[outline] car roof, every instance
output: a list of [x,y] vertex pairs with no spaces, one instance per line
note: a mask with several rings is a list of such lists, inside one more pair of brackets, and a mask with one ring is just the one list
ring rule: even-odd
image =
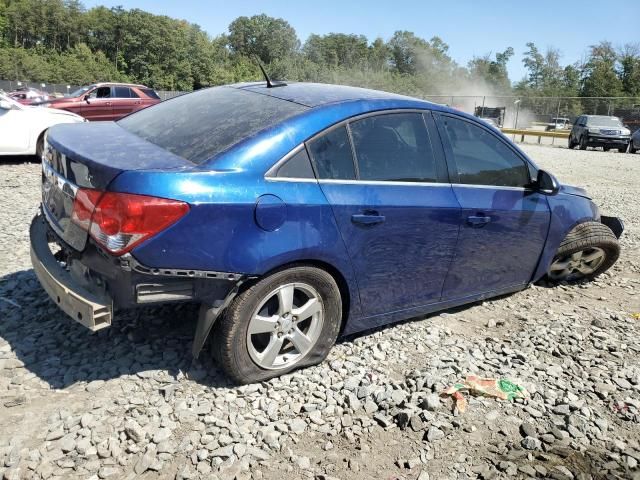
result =
[[436,104],[412,97],[381,91],[357,87],[329,84],[298,82],[288,83],[284,86],[268,88],[265,82],[254,82],[252,83],[240,83],[231,85],[231,87],[266,95],[292,102],[312,108],[330,104],[358,101],[383,100],[396,100],[399,104],[419,102],[424,103],[427,108]]
[[147,88],[151,88],[144,85],[138,84],[125,83],[115,82],[98,82],[100,83],[91,84],[97,86],[95,87],[106,86],[124,86],[128,87]]

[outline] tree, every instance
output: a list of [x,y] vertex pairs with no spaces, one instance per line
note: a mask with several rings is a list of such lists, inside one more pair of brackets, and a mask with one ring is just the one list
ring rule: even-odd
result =
[[621,80],[623,93],[630,96],[640,96],[640,43],[635,43],[631,44],[626,44],[619,50],[618,54],[620,67],[619,68],[619,76]]
[[256,55],[266,64],[292,54],[299,48],[300,44],[294,29],[283,19],[270,17],[264,14],[249,17],[243,16],[233,21],[229,26],[229,34],[228,39],[230,48],[234,53],[250,57]]
[[509,47],[502,52],[495,54],[495,60],[492,60],[490,54],[480,57],[474,57],[468,64],[469,73],[472,80],[482,80],[494,91],[498,93],[505,93],[509,91],[511,87],[511,83],[509,79],[507,68],[507,64],[510,58],[514,55],[513,47]]
[[581,96],[586,97],[602,97],[619,96],[622,92],[622,83],[616,72],[617,54],[610,42],[600,42],[599,44],[590,46],[590,52],[587,61],[582,68]]

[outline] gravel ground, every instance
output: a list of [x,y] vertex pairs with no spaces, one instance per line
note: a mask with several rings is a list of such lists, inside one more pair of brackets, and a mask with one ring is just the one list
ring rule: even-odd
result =
[[[189,351],[196,318],[194,307],[147,309],[122,315],[111,328],[92,334],[60,313],[40,287],[30,267],[27,227],[39,200],[39,164],[0,164],[0,479],[36,478],[289,479],[445,479],[537,477],[561,479],[640,478],[640,318],[634,316],[640,309],[640,156],[524,145],[530,156],[569,183],[586,186],[604,211],[623,216],[627,229],[622,241],[623,254],[615,267],[594,283],[554,287],[536,286],[517,294],[401,324],[341,341],[324,364],[261,384],[239,387],[231,386],[209,361],[192,362]],[[466,414],[454,413],[451,400],[437,395],[443,388],[468,374],[511,379],[528,388],[529,400],[510,402],[471,396]]]

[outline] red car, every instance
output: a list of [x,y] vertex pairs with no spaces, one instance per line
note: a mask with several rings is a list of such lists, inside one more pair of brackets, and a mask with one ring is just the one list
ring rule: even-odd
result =
[[155,104],[161,101],[157,93],[152,89],[143,85],[116,83],[99,83],[82,87],[64,98],[51,100],[48,104],[49,107],[66,110],[77,114],[91,121],[112,121],[117,120],[131,113]]
[[38,104],[49,100],[50,98],[49,94],[31,87],[20,87],[14,91],[7,93],[10,97],[21,104],[26,105]]

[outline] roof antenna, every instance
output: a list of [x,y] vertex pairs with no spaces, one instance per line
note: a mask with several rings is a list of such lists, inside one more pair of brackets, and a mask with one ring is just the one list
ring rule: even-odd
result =
[[282,87],[288,85],[284,82],[278,81],[272,82],[261,62],[256,58],[256,61],[262,73],[265,78],[267,86],[267,88],[271,88]]

